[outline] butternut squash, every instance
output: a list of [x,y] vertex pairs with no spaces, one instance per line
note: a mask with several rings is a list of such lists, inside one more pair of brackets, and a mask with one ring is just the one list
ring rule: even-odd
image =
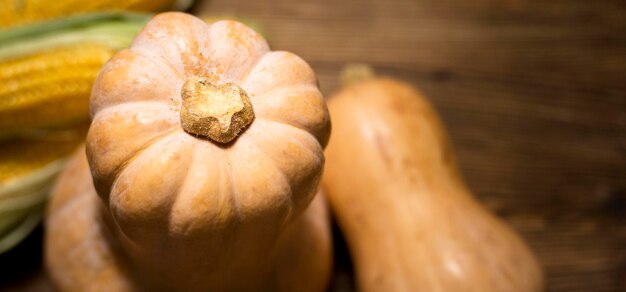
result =
[[459,175],[448,139],[436,113],[423,96],[407,84],[387,78],[371,78],[346,87],[330,98],[328,103],[333,125],[333,132],[326,153],[327,161],[323,179],[323,186],[354,261],[358,289],[362,291],[509,291],[541,291],[543,286],[540,267],[531,252],[522,239],[475,200]]
[[[318,87],[315,74],[306,62],[292,53],[271,51],[262,36],[237,21],[220,21],[208,24],[188,14],[171,12],[156,15],[136,37],[129,49],[118,52],[102,69],[94,84],[90,101],[92,121],[86,143],[87,163],[80,157],[80,188],[73,189],[69,178],[60,181],[53,200],[69,197],[66,203],[53,204],[49,212],[48,263],[55,282],[64,290],[84,291],[99,286],[80,279],[116,278],[120,290],[225,291],[322,291],[329,278],[331,251],[323,202],[311,204],[316,195],[324,162],[323,150],[329,137],[330,123],[327,107]],[[84,259],[72,259],[77,253],[71,247],[84,248]],[[66,215],[70,209],[79,214]],[[112,270],[103,275],[98,271]]]

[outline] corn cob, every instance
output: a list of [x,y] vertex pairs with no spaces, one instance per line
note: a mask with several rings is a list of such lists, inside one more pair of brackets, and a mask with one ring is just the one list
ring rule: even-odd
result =
[[114,52],[111,48],[96,44],[86,44],[55,49],[32,56],[17,59],[0,65],[0,132],[16,132],[44,126],[54,126],[88,118],[88,97],[93,83],[99,70]]
[[34,129],[56,127],[88,118],[88,99],[92,84],[99,70],[115,51],[128,46],[134,36],[148,19],[148,15],[106,13],[76,17],[61,21],[51,22],[0,32],[0,140]]
[[22,241],[38,223],[50,189],[57,174],[62,168],[66,158],[83,140],[88,127],[88,100],[93,82],[102,66],[114,52],[128,46],[134,37],[151,15],[105,13],[101,14],[77,16],[63,20],[0,31],[0,254]]
[[33,132],[28,136],[12,140],[0,141],[0,177],[0,188],[11,181],[17,179],[54,161],[71,154],[79,144],[83,141],[89,125],[87,121],[62,129],[45,131]]
[[38,21],[51,20],[82,13],[110,10],[119,10],[153,12],[166,10],[174,8],[183,8],[189,5],[191,1],[169,0],[127,0],[123,1],[115,0],[99,0],[95,1],[75,0],[59,0],[55,1],[45,0],[4,0],[0,6],[0,28],[26,24]]

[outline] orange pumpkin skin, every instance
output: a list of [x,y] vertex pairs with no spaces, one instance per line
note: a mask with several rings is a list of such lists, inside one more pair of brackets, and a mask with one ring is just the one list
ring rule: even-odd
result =
[[333,122],[333,133],[326,151],[327,160],[323,180],[323,186],[354,261],[358,289],[364,291],[541,291],[543,286],[540,267],[525,243],[508,227],[491,214],[474,199],[458,174],[452,150],[438,116],[427,101],[409,85],[391,79],[381,78],[359,82],[345,88],[329,99],[329,108]]
[[[328,279],[330,248],[327,235],[313,216],[303,216],[306,209],[321,213],[319,204],[308,207],[315,196],[324,162],[323,150],[330,132],[329,115],[313,71],[302,59],[288,52],[272,52],[262,37],[242,24],[231,21],[221,21],[209,25],[190,15],[170,12],[155,16],[138,35],[129,49],[117,53],[102,69],[93,87],[90,106],[93,122],[87,138],[86,151],[95,189],[102,202],[107,232],[125,256],[135,285],[152,289],[231,291],[257,290],[264,287],[287,286],[292,289],[323,289]],[[282,248],[288,250],[295,241],[286,239],[293,224],[304,224],[301,228],[315,233],[309,250],[296,249],[302,254],[292,256],[308,262],[293,271],[281,267]],[[303,283],[290,282],[279,277],[269,280],[278,271],[306,278]],[[317,273],[303,273],[308,269],[316,269]]]
[[60,175],[52,191],[45,222],[46,233],[44,242],[45,260],[48,272],[56,287],[61,291],[132,291],[136,289],[129,277],[125,259],[110,241],[110,233],[102,223],[103,216],[107,215],[103,210],[103,205],[95,192],[83,147],[81,147],[68,163],[66,168]]
[[[188,291],[206,291],[205,287],[178,284],[167,287],[158,287],[141,279],[141,274],[134,270],[127,254],[120,246],[111,230],[114,226],[104,205],[97,195],[92,180],[84,149],[82,146],[76,153],[60,176],[52,192],[50,204],[47,210],[45,248],[45,260],[48,271],[57,288],[61,291],[133,291],[152,290],[157,291],[184,288]],[[212,285],[229,291],[242,290],[287,291],[324,291],[330,278],[332,259],[332,243],[328,212],[324,196],[320,191],[315,197],[305,212],[286,227],[279,237],[275,246],[270,252],[270,260],[262,263],[256,263],[268,268],[259,282],[253,283],[242,274],[239,278],[240,283],[237,288],[222,282]],[[179,282],[186,282],[185,277]]]

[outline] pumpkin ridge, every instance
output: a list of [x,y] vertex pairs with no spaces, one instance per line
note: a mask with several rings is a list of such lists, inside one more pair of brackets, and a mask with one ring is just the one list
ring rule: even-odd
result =
[[181,72],[172,62],[172,61],[167,58],[160,52],[150,52],[143,50],[143,46],[135,46],[131,45],[131,47],[127,50],[129,50],[137,55],[142,57],[148,60],[152,63],[160,67],[165,68],[172,73],[176,75],[177,78],[182,80],[185,76],[184,72]]
[[275,163],[273,163],[274,159],[261,147],[259,147],[255,142],[249,142],[248,145],[250,145],[259,151],[267,160],[272,162],[271,164],[274,168],[280,175],[284,184],[286,185],[289,191],[287,195],[288,203],[287,202],[288,209],[282,221],[287,221],[292,217],[294,203],[293,198],[293,190],[288,178],[285,174],[284,171],[277,167]]
[[[259,95],[255,101],[255,115],[260,118],[293,126],[307,132],[320,141],[320,144],[324,145],[328,139],[330,128],[329,122],[330,117],[326,108],[316,109],[318,105],[323,105],[325,102],[323,97],[317,88],[312,84],[298,84],[300,85],[276,89]],[[303,111],[300,115],[295,115],[291,112]],[[280,105],[284,103],[296,103],[296,105]],[[287,112],[284,114],[280,113]]]
[[[141,154],[133,157],[131,162],[124,168],[111,186],[110,194],[116,194],[115,199],[118,202],[114,202],[113,196],[109,196],[109,200],[107,204],[112,215],[111,217],[118,227],[122,234],[131,241],[136,244],[141,244],[141,241],[145,241],[145,237],[143,238],[138,237],[139,233],[143,233],[143,235],[151,235],[152,230],[146,230],[138,233],[134,224],[134,218],[131,218],[131,221],[126,220],[125,222],[119,220],[119,215],[122,214],[128,215],[133,213],[121,213],[120,209],[128,209],[128,206],[123,198],[127,198],[128,193],[122,194],[115,188],[124,172],[129,170],[130,166],[134,164],[138,159],[143,158],[144,155],[153,148],[158,148],[171,147],[170,145],[174,143],[179,143],[178,147],[173,147],[169,149],[177,149],[170,153],[180,152],[180,144],[186,145],[193,144],[192,148],[196,145],[192,143],[183,143],[180,138],[173,137],[177,135],[183,135],[182,139],[188,138],[179,132],[163,138],[159,141],[150,145],[142,150]],[[166,210],[171,210],[176,199],[176,195],[169,195],[162,205],[157,206]],[[192,160],[184,161],[174,161],[170,160],[166,162],[169,165],[188,163]],[[173,186],[174,192],[178,191],[183,183],[179,183]],[[164,152],[155,150],[153,155],[160,155]],[[133,184],[136,184],[136,177],[131,173],[130,177],[133,178]],[[139,169],[131,169],[132,171],[145,170],[140,164]],[[169,222],[170,213],[165,218],[166,223]],[[180,177],[186,177],[188,173],[184,173]],[[164,217],[154,217],[152,220],[156,218],[160,219]],[[188,167],[185,167],[185,171],[188,171]],[[175,174],[180,174],[180,171]],[[129,221],[132,224],[128,225]],[[129,194],[135,194],[131,192]]]
[[[154,55],[149,55],[144,51],[133,49],[132,45],[131,47],[125,50],[130,51],[140,57],[144,58],[158,67],[163,68],[167,68],[170,72],[175,74],[179,79],[183,79],[184,75],[176,69],[176,67],[166,58],[159,53],[153,54]],[[161,63],[154,59],[158,57]]]
[[[176,95],[176,91],[179,83],[177,78],[170,78],[171,74],[167,67],[142,54],[129,50],[125,50],[116,54],[102,67],[100,72],[96,78],[91,90],[89,111],[92,118],[99,112],[111,106],[137,101],[142,101],[146,102],[151,101],[171,101]],[[167,82],[160,82],[164,78],[168,78]]]
[[233,175],[232,166],[230,156],[227,151],[224,156],[226,163],[228,171],[227,171],[230,183],[229,185],[231,193],[230,194],[232,210],[237,222],[234,224],[234,228],[237,228],[240,222],[243,221],[243,216],[241,210],[241,206],[239,200],[239,193],[236,187],[235,181]]
[[269,123],[281,124],[285,126],[289,127],[305,132],[310,135],[313,136],[309,131],[296,125],[295,125],[288,121],[273,119],[265,117],[258,117],[258,119]]
[[[169,110],[175,110],[175,106],[173,109],[171,104],[167,103],[166,101],[154,100],[147,101],[128,101],[110,105],[104,108],[99,109],[99,110],[92,118],[92,122],[100,115],[111,111],[115,112],[119,110],[118,106],[122,108],[127,107],[132,107],[137,106],[139,107],[143,105],[150,105],[167,106]],[[172,122],[172,128],[176,128],[177,122]],[[159,110],[164,110],[163,108]],[[176,117],[171,117],[174,119]]]
[[[136,155],[152,143],[177,131],[176,122],[171,120],[171,126],[157,133],[150,136],[134,149],[130,148],[125,148],[132,150],[124,156],[120,165],[113,165],[110,170],[105,171],[107,180],[101,180],[93,179],[98,193],[103,199],[108,200],[107,196],[109,195],[112,183],[117,177],[122,169],[126,167],[130,159]],[[95,165],[107,164],[104,161],[105,158],[94,157],[98,153],[92,153],[93,143],[101,143],[96,141],[92,141],[90,137],[94,135],[98,135],[101,131],[102,126],[106,126],[115,116],[121,112],[125,114],[129,113],[138,113],[133,108],[134,103],[121,103],[101,110],[94,117],[89,131],[87,135],[86,151],[88,159]],[[150,109],[156,117],[163,109],[171,107],[163,102],[150,101],[145,103],[155,107]],[[114,141],[116,137],[109,137],[108,140]],[[102,189],[104,185],[108,189]],[[122,138],[128,139],[126,136]],[[97,146],[95,149],[99,149]]]
[[[198,155],[196,150],[199,144],[193,143],[191,149],[189,149],[191,153],[193,153],[188,166],[185,171],[187,172],[182,176],[182,183],[178,186],[177,190],[175,197],[169,207],[170,210],[174,210],[177,202],[180,198],[181,194],[181,190],[186,190],[186,184],[192,183],[189,178],[194,162],[196,162],[196,158]],[[167,221],[168,226],[172,227],[172,223],[174,220],[173,216],[175,215],[173,211],[168,212]],[[184,231],[181,233],[185,233]]]
[[[206,25],[211,28],[207,36],[211,43],[223,43],[224,47],[211,51],[217,60],[215,63],[219,64],[217,73],[225,80],[220,80],[219,84],[229,82],[233,82],[241,86],[243,82],[247,78],[264,56],[271,52],[269,45],[265,39],[256,31],[237,21],[229,20],[222,20]],[[243,55],[247,58],[239,58],[238,53]],[[226,57],[224,61],[219,58]],[[229,51],[232,53],[223,53]]]
[[207,28],[211,26],[199,19],[179,12],[164,12],[153,17],[136,36],[131,45],[132,51],[139,51],[144,53],[150,57],[160,57],[167,63],[172,65],[178,73],[182,75],[181,80],[188,76],[187,72],[193,71],[193,65],[194,61],[189,59],[189,56],[200,56],[199,51],[194,51],[190,48],[198,48],[197,43],[193,45],[193,41],[197,38],[205,39],[209,36]]
[[155,144],[155,141],[167,138],[172,135],[178,134],[179,130],[175,128],[161,134],[150,139],[145,143],[136,151],[121,163],[112,173],[113,177],[112,183],[110,185],[109,190],[106,195],[107,205],[110,205],[110,193],[113,189],[116,184],[119,177],[124,170],[144,152]]
[[[242,86],[248,90],[253,80],[249,80],[257,75],[267,74],[267,71],[282,70],[284,66],[302,66],[296,70],[301,71],[307,71],[306,74],[314,74],[313,69],[300,57],[288,51],[269,51],[257,60],[257,63],[242,82]],[[283,89],[286,87],[296,87],[304,85],[314,85],[319,92],[319,89],[316,80],[308,80],[299,76],[297,81],[289,80],[279,80],[279,82],[272,81],[271,86],[260,91],[249,91],[252,99],[252,96],[258,96],[267,94],[275,90]],[[294,59],[298,62],[289,61],[281,61],[286,63],[279,63],[282,59]],[[281,74],[284,72],[276,72],[270,75]],[[280,67],[274,67],[274,63],[278,63]],[[267,67],[258,67],[262,65]],[[252,71],[256,71],[254,75]]]
[[[300,137],[293,132],[282,135],[286,136],[285,143],[292,143],[307,153],[302,155],[302,157],[306,156],[315,158],[315,160],[311,160],[310,163],[314,163],[319,169],[323,170],[325,162],[323,156],[320,157],[319,153],[323,153],[323,148],[319,141],[312,135],[305,131]],[[271,143],[272,139],[267,137],[267,133],[261,133],[254,131],[251,136],[257,135],[256,140],[266,144]],[[292,193],[291,201],[295,203],[292,208],[303,205],[311,202],[292,197],[295,195],[304,196],[304,194],[296,194]],[[283,127],[282,131],[287,131],[300,130],[300,129],[281,123],[270,121],[264,121],[267,122],[279,125],[278,127]],[[281,155],[280,154],[272,155],[266,154],[275,161],[281,159],[276,157]],[[293,187],[294,180],[289,179],[286,181],[290,182],[290,186]],[[309,177],[309,179],[317,180],[321,179],[321,175],[317,178]],[[262,146],[258,146],[258,142],[254,145],[262,149],[266,148]],[[295,180],[301,183],[305,181]],[[301,164],[298,166],[303,166],[306,164]]]
[[[312,90],[318,90],[315,84],[303,83],[299,83],[287,86],[281,85],[277,85],[277,86],[265,91],[255,93],[254,97],[257,102],[263,104],[263,100],[265,100],[264,96],[268,96],[273,95],[280,93],[288,93],[292,91],[299,90],[303,90],[307,87],[311,87]],[[253,100],[253,98],[250,99]]]
[[[320,149],[324,149],[323,148],[320,141],[311,133],[308,130],[301,128],[286,121],[285,122],[266,118],[261,117],[257,117],[258,120],[263,122],[281,125],[285,127],[287,127],[292,128],[298,131],[304,132],[314,140],[316,141]],[[315,155],[313,151],[310,149],[308,150]],[[309,148],[307,147],[303,147],[307,149]]]
[[[243,85],[257,66],[260,64],[262,59],[268,54],[272,52],[268,49],[267,51],[253,61],[253,62],[247,69],[246,67],[246,71],[241,74],[242,75],[237,78],[238,84],[236,85],[240,85],[243,89]],[[250,98],[252,101],[252,97],[250,93]]]

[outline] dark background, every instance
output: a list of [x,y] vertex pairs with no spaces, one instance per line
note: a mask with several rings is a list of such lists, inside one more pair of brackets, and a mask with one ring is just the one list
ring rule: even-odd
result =
[[[427,95],[441,115],[453,140],[461,169],[470,187],[479,199],[511,225],[527,240],[544,267],[549,291],[626,291],[626,0],[474,0],[470,1],[450,0],[306,0],[221,0],[196,3],[193,13],[217,15],[229,14],[251,19],[261,25],[274,49],[294,51],[309,62],[318,74],[323,93],[328,96],[338,89],[338,73],[347,62],[364,62],[372,65],[378,73],[402,79],[418,87]],[[17,250],[0,257],[0,284],[15,290],[51,290],[38,262],[40,231]],[[14,268],[6,269],[9,262],[15,262],[25,256],[30,259]],[[339,278],[334,285],[346,287],[345,278]]]

